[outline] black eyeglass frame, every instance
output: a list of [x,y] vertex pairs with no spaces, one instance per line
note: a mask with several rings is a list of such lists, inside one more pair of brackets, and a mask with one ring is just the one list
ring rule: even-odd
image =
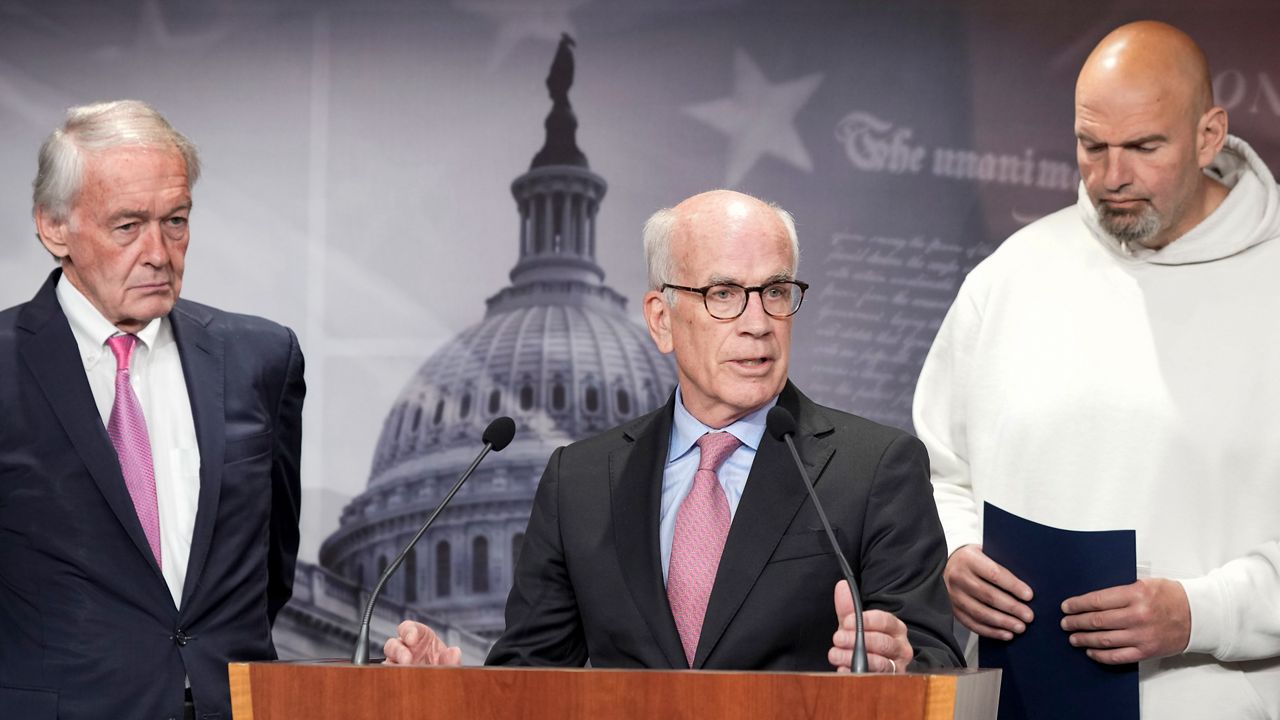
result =
[[[732,320],[741,316],[749,304],[750,294],[754,292],[760,295],[762,308],[769,316],[781,319],[794,316],[802,305],[805,293],[810,288],[809,284],[798,280],[781,280],[768,283],[764,285],[748,287],[729,282],[720,282],[697,288],[678,285],[664,282],[661,290],[672,289],[695,293],[701,295],[704,302],[704,308],[713,318],[721,320]],[[710,289],[717,287],[727,287],[738,288],[744,291],[742,306],[737,313],[729,317],[721,317],[712,312],[708,304],[707,295]],[[763,298],[763,290],[778,285],[792,284],[800,289],[800,299],[791,312],[784,315],[779,315],[769,311],[765,305]]]

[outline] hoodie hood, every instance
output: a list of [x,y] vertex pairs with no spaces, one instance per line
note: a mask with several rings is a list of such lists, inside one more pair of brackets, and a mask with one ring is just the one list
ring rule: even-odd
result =
[[1209,262],[1234,255],[1280,235],[1280,194],[1270,170],[1246,142],[1228,134],[1224,147],[1204,173],[1229,187],[1230,192],[1221,204],[1204,220],[1184,235],[1158,250],[1126,245],[1103,230],[1098,221],[1096,209],[1089,198],[1083,183],[1079,185],[1077,207],[1086,225],[1097,240],[1115,254],[1129,260],[1162,265],[1178,265]]

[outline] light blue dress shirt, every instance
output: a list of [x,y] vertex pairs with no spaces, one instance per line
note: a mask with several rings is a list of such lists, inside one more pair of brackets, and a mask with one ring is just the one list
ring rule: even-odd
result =
[[[681,389],[677,387],[672,429],[663,477],[660,522],[660,544],[664,585],[667,581],[676,520],[680,506],[692,488],[701,453],[695,442],[705,433],[719,431],[705,425],[693,417],[684,407]],[[776,403],[776,397],[766,405],[723,429],[738,438],[742,443],[724,462],[717,473],[728,500],[731,520],[735,514],[760,442],[765,431],[767,413]]]

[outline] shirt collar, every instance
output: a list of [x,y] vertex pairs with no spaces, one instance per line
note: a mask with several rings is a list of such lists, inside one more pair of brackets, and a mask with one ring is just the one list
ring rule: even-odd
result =
[[757,450],[766,428],[766,419],[768,412],[777,402],[776,396],[763,406],[722,429],[711,428],[693,417],[684,406],[681,388],[677,386],[673,422],[667,462],[673,462],[688,453],[700,437],[709,432],[725,431],[731,433],[745,446],[753,451]]
[[[81,354],[87,362],[91,362],[102,356],[104,346],[109,338],[121,332],[94,307],[90,301],[63,275],[58,280],[55,290],[56,296],[69,323]],[[162,327],[164,318],[156,318],[135,334],[145,347],[151,348],[155,346]]]

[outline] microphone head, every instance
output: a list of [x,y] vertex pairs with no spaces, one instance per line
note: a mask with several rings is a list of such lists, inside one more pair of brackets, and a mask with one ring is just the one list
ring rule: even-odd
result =
[[766,425],[766,430],[774,439],[782,441],[785,435],[794,435],[796,431],[796,422],[792,414],[786,408],[776,405],[767,412]]
[[514,421],[509,417],[504,416],[494,419],[486,428],[482,437],[482,442],[491,446],[492,450],[496,452],[502,450],[509,445],[513,438],[516,430]]

